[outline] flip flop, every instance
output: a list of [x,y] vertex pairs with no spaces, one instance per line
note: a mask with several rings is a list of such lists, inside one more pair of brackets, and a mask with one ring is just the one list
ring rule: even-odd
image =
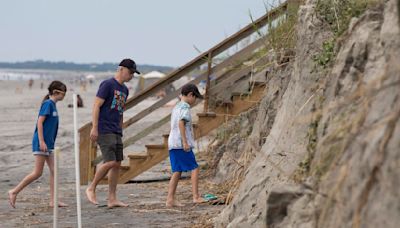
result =
[[218,197],[212,194],[205,194],[201,197],[204,199],[208,202],[209,201],[215,200],[219,198]]

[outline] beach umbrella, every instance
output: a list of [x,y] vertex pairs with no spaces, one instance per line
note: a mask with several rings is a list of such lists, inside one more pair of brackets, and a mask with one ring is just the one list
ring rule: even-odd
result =
[[87,77],[85,78],[90,80],[91,79],[95,79],[95,76],[92,74],[90,74],[86,76]]

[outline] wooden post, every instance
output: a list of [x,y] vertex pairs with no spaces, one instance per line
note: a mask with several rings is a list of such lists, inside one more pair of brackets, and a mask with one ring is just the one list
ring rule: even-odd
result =
[[89,182],[88,176],[89,178],[88,173],[90,161],[89,153],[90,149],[90,132],[92,124],[91,123],[86,125],[79,130],[80,139],[79,148],[80,178],[80,183],[81,185],[85,185]]
[[209,110],[209,95],[210,79],[212,63],[212,53],[211,50],[208,54],[208,62],[207,76],[206,83],[205,96],[203,112],[208,112]]
[[97,156],[97,143],[89,139],[90,141],[89,146],[89,150],[88,171],[87,176],[88,174],[88,180],[91,181],[95,178],[94,177],[96,170],[96,165],[93,165],[92,162]]

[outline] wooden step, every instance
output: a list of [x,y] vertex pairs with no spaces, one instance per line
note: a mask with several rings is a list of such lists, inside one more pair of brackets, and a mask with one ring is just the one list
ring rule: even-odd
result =
[[205,113],[197,113],[197,116],[200,117],[216,117],[217,116],[215,112],[207,112]]
[[212,112],[207,112],[209,113],[198,113],[197,115],[199,116],[198,123],[201,126],[209,123],[215,121],[213,120],[217,118],[217,117],[216,113]]
[[130,168],[130,166],[122,165],[120,166],[120,170],[129,170]]
[[145,145],[146,149],[147,147],[147,152],[150,156],[154,156],[164,151],[165,150],[169,151],[168,150],[168,146],[163,144],[159,144],[161,145]]
[[229,106],[233,104],[232,100],[232,96],[231,93],[229,97],[219,98],[220,97],[216,98],[215,99],[215,106]]
[[266,85],[266,81],[253,81],[253,83],[252,81],[253,85],[258,86],[262,85]]
[[164,145],[168,146],[168,142],[169,134],[163,134],[162,137],[163,137],[163,141]]
[[120,178],[118,183],[125,183],[134,178],[138,175],[142,173],[164,160],[168,157],[168,149],[166,148],[164,149],[159,149],[159,152],[153,155],[148,157],[147,159],[137,160],[132,160],[137,162],[137,164],[132,166],[131,169],[122,175],[120,175]]
[[253,89],[251,94],[243,95],[245,94],[239,94],[242,96],[234,96],[233,100],[233,104],[228,110],[226,107],[220,106],[216,107],[213,111],[215,111],[216,115],[214,118],[202,117],[199,118],[199,122],[195,125],[193,125],[194,135],[196,140],[203,136],[207,135],[208,133],[217,128],[226,121],[236,116],[252,107],[257,104],[257,102],[261,100],[264,93],[265,86],[255,86]]
[[228,99],[230,100],[225,100],[220,103],[220,105],[223,107],[227,107],[225,106],[230,107],[234,105],[234,104],[232,100],[233,99]]
[[265,69],[255,74],[252,79],[251,84],[258,85],[265,85],[267,82],[267,76],[270,71],[270,69],[268,68]]
[[164,149],[165,147],[165,145],[163,144],[157,144],[151,145],[153,144],[149,144],[144,146],[148,149]]
[[148,156],[148,154],[142,152],[140,153],[129,154],[127,155],[129,159],[146,159]]
[[[128,172],[129,170],[130,172],[131,166],[121,165],[120,167],[119,176],[121,176]],[[98,183],[102,185],[103,184],[108,184],[108,174]]]
[[250,92],[233,92],[232,95],[233,97],[238,96],[240,97],[252,95],[251,94]]
[[238,81],[233,85],[231,86],[230,90],[232,95],[237,94],[248,93],[250,88],[250,83],[249,83],[251,78],[250,75]]
[[141,152],[139,153],[129,154],[127,155],[129,159],[129,163],[130,167],[134,169],[140,165],[142,163],[149,159],[150,157],[147,153]]

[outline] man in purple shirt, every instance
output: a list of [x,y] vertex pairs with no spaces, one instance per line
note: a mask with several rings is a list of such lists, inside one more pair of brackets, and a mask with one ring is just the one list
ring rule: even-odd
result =
[[135,62],[130,59],[125,59],[120,62],[117,72],[114,77],[103,81],[100,85],[94,102],[92,118],[92,127],[90,135],[92,141],[97,141],[100,147],[104,163],[100,165],[96,172],[93,180],[86,190],[86,194],[89,201],[94,204],[98,204],[95,191],[97,185],[106,175],[109,171],[109,185],[108,208],[119,207],[127,207],[128,205],[118,200],[116,195],[116,191],[119,175],[120,164],[123,159],[122,129],[123,117],[123,112],[125,107],[125,103],[129,94],[129,90],[124,84],[133,78],[134,73],[141,74],[137,71]]

